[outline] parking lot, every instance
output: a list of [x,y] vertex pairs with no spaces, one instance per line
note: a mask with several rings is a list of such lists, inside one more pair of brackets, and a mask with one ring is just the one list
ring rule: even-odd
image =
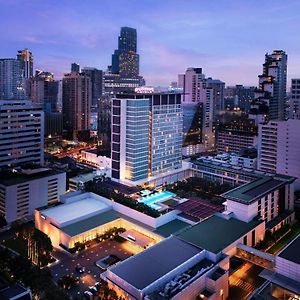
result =
[[[78,297],[78,295],[82,295],[84,291],[88,289],[88,287],[94,285],[100,278],[100,274],[104,271],[95,265],[96,261],[108,255],[115,255],[123,260],[136,253],[136,249],[129,241],[119,242],[115,240],[107,240],[91,247],[79,253],[74,255],[55,249],[53,255],[58,261],[49,267],[52,273],[54,280],[57,281],[63,276],[68,274],[79,278],[79,283],[77,287],[69,291],[69,296]],[[76,266],[85,267],[85,271],[81,274],[76,271]]]

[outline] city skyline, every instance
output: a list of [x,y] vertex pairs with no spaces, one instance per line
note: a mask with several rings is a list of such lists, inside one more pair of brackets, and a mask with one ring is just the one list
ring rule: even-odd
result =
[[[138,39],[138,51],[140,55],[140,72],[146,80],[147,85],[166,85],[177,80],[177,75],[189,67],[203,67],[206,75],[223,80],[228,85],[238,84],[257,85],[257,75],[260,74],[265,53],[277,48],[286,51],[288,55],[288,87],[292,78],[299,77],[298,72],[300,65],[299,45],[295,41],[295,34],[300,26],[297,13],[300,7],[299,1],[290,1],[286,4],[276,1],[254,1],[242,4],[237,1],[213,1],[204,5],[193,0],[188,7],[184,1],[161,2],[155,1],[131,1],[125,8],[121,0],[113,3],[91,1],[88,6],[78,2],[74,5],[67,1],[41,3],[37,1],[27,1],[20,6],[18,1],[0,1],[2,10],[1,17],[2,27],[10,29],[0,33],[3,44],[0,51],[1,57],[14,57],[17,50],[28,48],[34,55],[34,68],[53,72],[57,78],[62,78],[63,74],[69,71],[71,62],[77,62],[83,67],[94,67],[105,70],[111,59],[111,54],[117,45],[116,39],[122,26],[129,26],[137,29]],[[20,30],[21,25],[26,23],[26,30]]]

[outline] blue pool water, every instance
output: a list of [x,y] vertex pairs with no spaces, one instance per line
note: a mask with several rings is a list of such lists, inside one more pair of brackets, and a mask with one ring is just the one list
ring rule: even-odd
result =
[[142,198],[137,201],[143,203],[157,210],[161,208],[160,206],[155,204],[155,203],[162,202],[172,197],[174,197],[177,195],[173,193],[168,191],[162,191],[151,195],[142,197]]

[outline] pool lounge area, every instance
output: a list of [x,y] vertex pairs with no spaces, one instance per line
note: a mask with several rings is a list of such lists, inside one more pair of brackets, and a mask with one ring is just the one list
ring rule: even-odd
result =
[[177,195],[173,193],[168,191],[156,191],[144,190],[140,192],[140,197],[137,201],[141,203],[143,203],[156,210],[160,210],[164,207],[161,205],[158,204],[162,202],[163,202],[176,196]]

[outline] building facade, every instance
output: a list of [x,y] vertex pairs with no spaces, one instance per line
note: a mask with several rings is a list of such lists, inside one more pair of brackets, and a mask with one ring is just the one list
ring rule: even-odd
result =
[[290,119],[286,121],[271,121],[267,124],[261,124],[259,127],[258,150],[258,168],[263,171],[274,172],[296,177],[297,178],[296,185],[298,189],[300,174],[300,155],[299,157],[300,147],[299,141],[300,135],[299,128],[300,124],[300,120]]
[[291,93],[289,101],[289,109],[288,114],[289,118],[294,119],[300,119],[300,79],[291,79]]
[[1,131],[0,140],[0,168],[12,166],[16,166],[21,164],[32,163],[43,165],[44,161],[44,114],[40,106],[34,105],[30,100],[6,100],[8,101],[0,100],[0,133]]
[[8,223],[21,219],[32,216],[36,208],[54,205],[59,201],[59,196],[65,193],[66,189],[66,173],[43,168],[33,169],[19,170],[16,172],[2,172],[1,175],[0,192],[0,212],[5,218]]
[[133,182],[141,180],[147,180],[148,177],[155,176],[168,171],[181,168],[182,130],[182,119],[181,94],[136,94],[131,96],[126,95],[113,99],[112,110],[112,177],[117,180],[125,180]]
[[89,137],[90,127],[91,101],[92,101],[91,84],[90,77],[83,73],[72,72],[65,75],[63,79],[63,128],[69,138],[81,139],[85,139]]

